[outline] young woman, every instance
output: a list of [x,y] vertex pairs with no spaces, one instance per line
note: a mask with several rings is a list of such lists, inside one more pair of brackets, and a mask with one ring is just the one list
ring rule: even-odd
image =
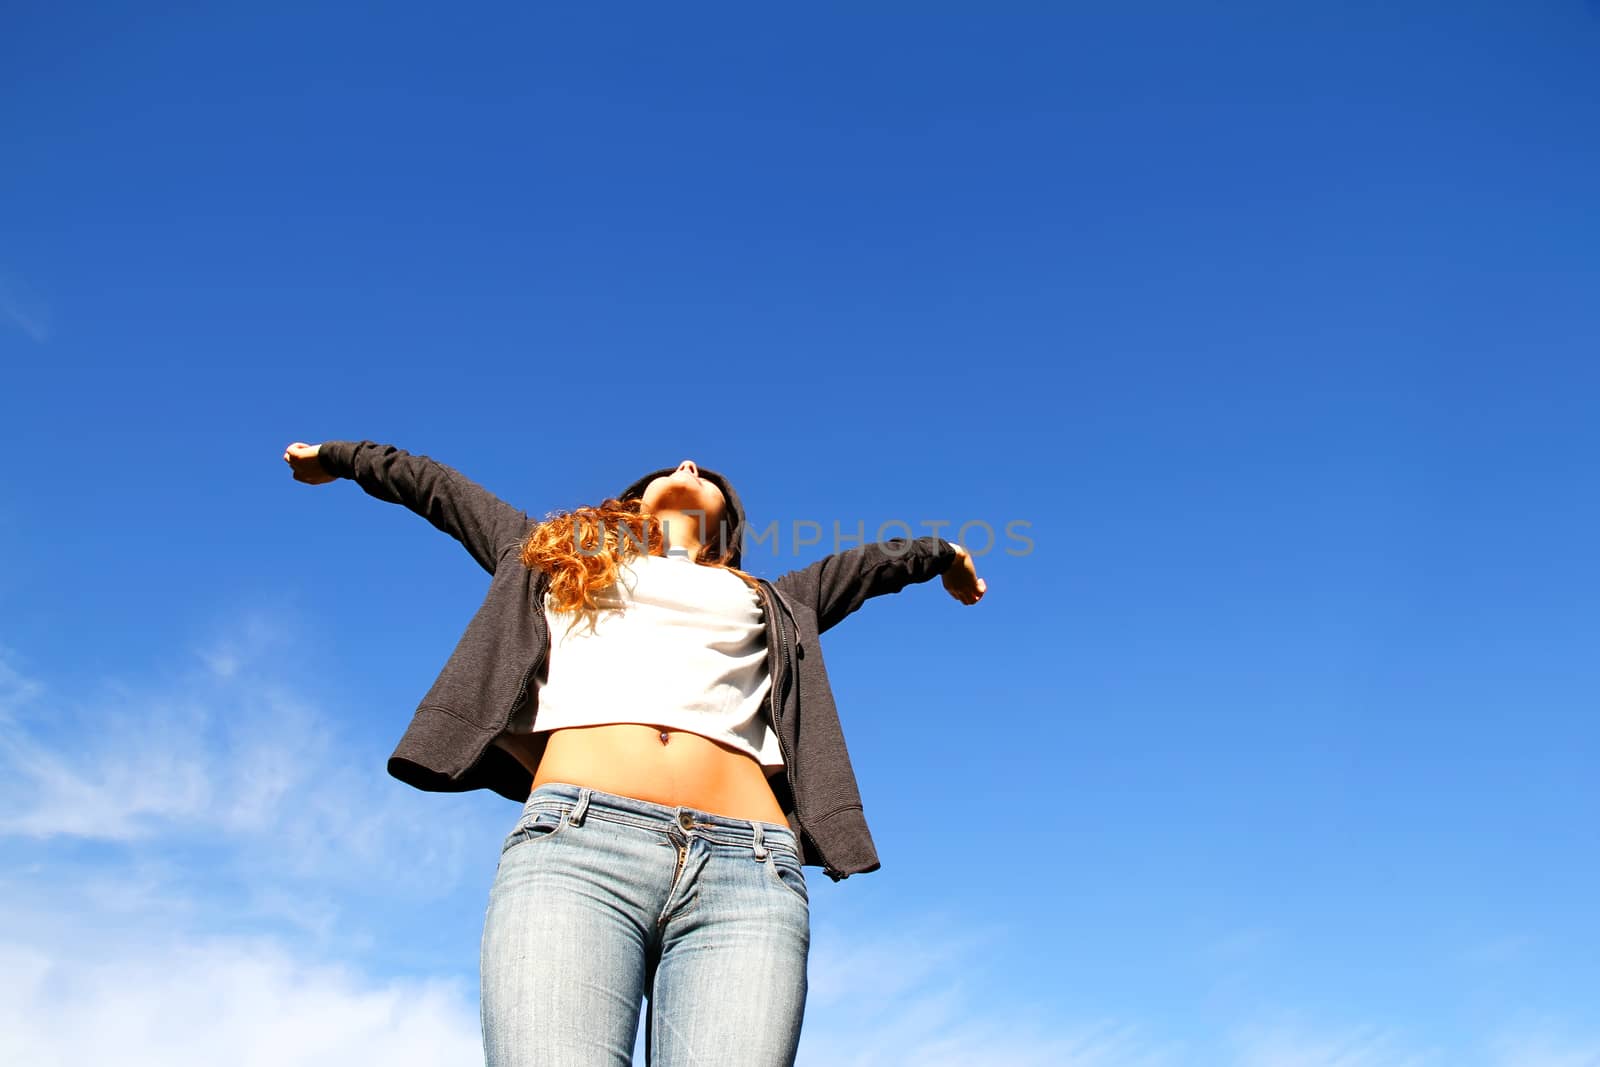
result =
[[374,497],[407,506],[461,542],[493,577],[488,594],[388,763],[390,773],[419,788],[440,792],[487,788],[524,803],[502,846],[481,942],[481,1020],[488,1067],[628,1065],[645,999],[647,1060],[653,1065],[792,1065],[796,1054],[807,990],[809,903],[803,866],[821,866],[834,881],[879,868],[816,639],[870,598],[940,575],[953,598],[974,605],[987,590],[965,549],[935,536],[865,544],[768,581],[739,570],[745,516],[729,480],[688,460],[644,475],[604,502],[535,521],[442,463],[370,440],[291,444],[283,455],[299,481],[317,485],[348,476]]

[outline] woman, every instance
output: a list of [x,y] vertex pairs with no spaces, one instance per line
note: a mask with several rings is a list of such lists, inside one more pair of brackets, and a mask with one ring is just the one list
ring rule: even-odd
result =
[[810,911],[803,865],[821,866],[835,880],[879,868],[822,664],[819,635],[873,597],[940,574],[952,597],[975,604],[987,589],[964,548],[934,537],[861,545],[769,582],[740,570],[743,506],[727,478],[687,460],[636,479],[618,496],[536,522],[442,463],[368,440],[290,444],[284,455],[297,480],[316,485],[348,476],[374,497],[407,506],[459,540],[492,576],[491,589],[389,762],[389,772],[421,789],[444,791],[489,788],[524,803],[521,815],[503,842],[481,943],[481,1019],[488,1066],[630,1064],[642,998],[649,1001],[645,1043],[651,1064],[793,1064],[806,998]]

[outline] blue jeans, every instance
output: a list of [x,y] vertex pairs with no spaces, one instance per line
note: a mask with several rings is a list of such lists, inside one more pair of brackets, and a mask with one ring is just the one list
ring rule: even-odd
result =
[[805,1005],[810,934],[808,892],[794,835],[787,825],[746,820],[613,794],[565,783],[546,783],[533,790],[503,846],[485,917],[481,949],[481,1019],[487,1067],[625,1067],[631,1063],[643,997],[649,999],[645,1052],[652,1067],[736,1064],[740,1067],[793,1067]]

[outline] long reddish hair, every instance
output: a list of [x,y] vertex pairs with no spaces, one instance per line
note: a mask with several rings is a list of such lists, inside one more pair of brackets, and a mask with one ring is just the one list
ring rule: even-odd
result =
[[[597,506],[582,506],[566,511],[550,513],[530,531],[523,545],[520,558],[524,566],[544,570],[549,574],[550,607],[556,611],[592,614],[600,608],[592,593],[616,583],[622,565],[642,554],[665,555],[666,545],[662,520],[644,507],[641,497],[623,499],[607,497]],[[754,590],[758,587],[756,578],[719,557],[716,544],[702,545],[693,562],[699,565],[719,567],[737,575]]]

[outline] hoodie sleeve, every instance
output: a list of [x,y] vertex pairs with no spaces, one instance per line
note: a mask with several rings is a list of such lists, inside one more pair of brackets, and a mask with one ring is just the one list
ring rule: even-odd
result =
[[803,568],[787,572],[776,579],[773,584],[788,597],[811,608],[817,614],[819,633],[826,631],[862,606],[868,598],[900,591],[906,585],[923,582],[943,573],[958,556],[954,545],[937,536],[928,536],[914,539],[897,538],[863,545],[846,551],[834,553]]
[[382,500],[403,505],[459,541],[485,570],[492,574],[503,552],[526,535],[533,523],[528,516],[452,468],[423,455],[414,455],[398,447],[367,440],[321,442],[317,457],[326,473],[354,480],[367,494]]

